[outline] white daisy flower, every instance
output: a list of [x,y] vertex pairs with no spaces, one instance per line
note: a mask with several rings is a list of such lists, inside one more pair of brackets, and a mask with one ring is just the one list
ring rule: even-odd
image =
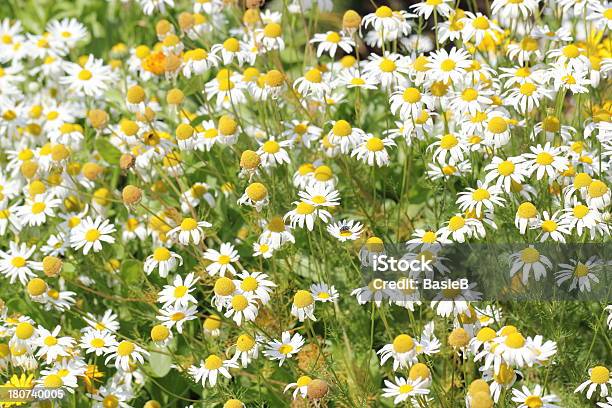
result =
[[291,358],[295,354],[297,354],[305,343],[303,337],[297,332],[292,335],[287,331],[283,331],[280,340],[273,339],[267,343],[266,348],[263,353],[265,356],[274,361],[279,360],[279,366],[281,366],[287,358]]
[[212,262],[206,267],[206,271],[213,276],[218,274],[223,277],[228,272],[233,275],[236,274],[236,270],[232,264],[233,262],[237,262],[240,258],[240,257],[234,247],[231,243],[222,243],[219,251],[211,248],[207,249],[203,256],[203,258]]
[[83,249],[83,254],[86,255],[93,249],[94,252],[99,252],[102,248],[102,241],[111,244],[115,242],[115,238],[110,235],[116,231],[114,225],[108,220],[98,216],[95,220],[88,216],[79,223],[79,225],[72,229],[70,233],[70,243],[72,248],[76,250]]
[[231,379],[231,375],[229,371],[230,368],[237,368],[238,364],[232,360],[224,360],[220,357],[214,354],[210,354],[204,361],[201,361],[199,366],[192,365],[188,369],[188,374],[192,377],[195,382],[201,382],[203,387],[207,387],[208,386],[213,387],[217,384],[217,380],[220,374],[227,379]]

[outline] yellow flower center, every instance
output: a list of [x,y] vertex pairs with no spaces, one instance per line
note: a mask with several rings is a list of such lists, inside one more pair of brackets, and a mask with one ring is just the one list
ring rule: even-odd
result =
[[537,210],[535,206],[530,202],[523,202],[519,207],[517,212],[520,218],[527,219],[534,218],[537,214]]
[[263,151],[270,154],[274,154],[280,151],[280,146],[278,142],[271,140],[269,140],[264,143],[262,147]]
[[580,55],[580,51],[577,46],[573,45],[574,44],[569,44],[562,49],[562,54],[567,58],[572,59],[577,57]]
[[314,301],[313,297],[311,293],[305,290],[298,290],[294,296],[293,303],[296,307],[301,309],[310,306]]
[[487,126],[488,131],[495,134],[500,134],[505,132],[508,128],[508,124],[506,120],[504,118],[500,117],[493,117],[489,122]]
[[129,356],[135,349],[133,342],[123,340],[118,346],[117,349],[117,354],[120,356]]
[[525,343],[525,339],[520,332],[514,332],[509,334],[506,338],[505,343],[508,347],[516,349],[523,347]]
[[393,14],[392,9],[386,6],[382,6],[378,8],[377,9],[375,13],[377,17],[382,18],[388,18],[392,17]]
[[524,404],[529,408],[539,408],[543,407],[543,401],[541,397],[533,395],[530,395],[525,399]]
[[34,328],[30,323],[26,322],[22,322],[17,325],[17,326],[15,330],[15,334],[19,339],[24,340],[28,339],[32,336],[34,332]]
[[532,51],[530,52],[536,51],[539,47],[538,43],[536,39],[532,37],[526,37],[522,40],[521,41],[520,46],[522,50],[527,51]]
[[492,329],[488,327],[483,327],[483,328],[479,330],[476,336],[476,338],[480,341],[484,343],[493,340],[496,336],[496,332]]
[[246,195],[253,201],[261,201],[267,196],[268,192],[266,187],[261,183],[256,182],[249,185],[245,190]]
[[179,285],[181,286],[177,286],[174,290],[174,297],[176,298],[180,298],[184,296],[188,293],[188,287],[183,285]]
[[95,338],[90,341],[90,345],[95,348],[100,348],[105,346],[105,343],[103,339],[99,338]]
[[254,347],[255,343],[255,341],[252,336],[245,334],[243,334],[238,337],[236,345],[237,349],[242,352],[246,352],[250,350]]
[[421,238],[422,242],[430,244],[435,242],[436,240],[436,233],[432,231],[426,231],[423,235],[422,240]]
[[305,75],[305,79],[310,82],[313,83],[321,83],[322,81],[322,76],[321,71],[315,68],[308,71]]
[[554,158],[550,153],[546,152],[541,152],[537,154],[535,161],[538,164],[545,166],[549,165],[554,162]]
[[216,370],[222,367],[223,363],[223,360],[219,357],[215,355],[210,355],[205,359],[205,363],[204,365],[206,369],[211,370]]
[[235,291],[235,285],[232,280],[226,277],[221,277],[215,282],[214,289],[215,294],[222,296],[228,296]]
[[533,83],[527,82],[523,84],[522,84],[519,89],[520,93],[526,96],[530,96],[535,92],[536,88],[536,87]]
[[505,176],[509,176],[513,173],[515,169],[515,165],[510,161],[509,160],[505,160],[498,165],[498,171],[501,175]]
[[93,75],[92,76],[92,72],[86,69],[84,69],[80,71],[78,75],[78,79],[83,80],[81,81],[86,81],[91,79]]
[[166,260],[170,259],[171,255],[170,251],[168,249],[163,247],[158,247],[160,248],[156,248],[153,254],[153,258],[157,261],[159,262],[164,261],[168,261]]
[[350,135],[352,132],[352,128],[350,124],[346,121],[344,120],[340,120],[336,122],[335,122],[333,126],[332,131],[334,135],[343,137],[346,136]]
[[117,408],[119,405],[119,401],[117,397],[113,395],[108,395],[103,399],[102,404],[103,408]]
[[408,384],[404,384],[399,387],[399,393],[402,394],[406,394],[411,392],[414,388],[412,385]]
[[489,22],[487,18],[483,16],[480,16],[473,20],[472,24],[474,28],[481,30],[485,30],[489,28],[490,26]]
[[383,58],[380,63],[379,67],[382,71],[387,73],[395,71],[396,67],[396,65],[394,61],[387,58]]
[[382,151],[384,148],[384,144],[381,139],[376,137],[371,137],[366,143],[366,148],[370,151],[374,152],[378,151]]
[[593,383],[599,384],[603,384],[609,381],[610,376],[610,372],[606,367],[602,366],[596,366],[591,370],[590,379]]
[[231,304],[234,309],[238,311],[242,311],[246,309],[249,303],[246,297],[242,295],[239,294],[232,297]]
[[556,222],[552,220],[547,220],[542,223],[541,227],[544,232],[555,232],[558,226]]
[[572,211],[574,216],[579,219],[581,219],[585,217],[588,213],[590,209],[586,206],[582,204],[579,204],[574,207]]
[[464,227],[465,225],[465,219],[460,216],[457,215],[452,217],[449,221],[449,222],[448,226],[451,231],[456,231]]
[[97,241],[101,234],[97,229],[89,229],[85,234],[85,240],[91,242]]
[[448,58],[441,62],[440,69],[441,67],[442,71],[449,72],[455,69],[456,65],[455,61],[451,60],[453,59]]
[[198,226],[197,221],[192,218],[188,217],[183,219],[179,227],[183,230],[188,231],[196,229]]
[[63,381],[59,375],[55,374],[48,374],[50,375],[46,376],[43,382],[43,385],[48,388],[58,388],[62,386],[63,385]]
[[289,344],[284,344],[280,346],[278,351],[282,354],[287,355],[293,351],[293,346]]
[[401,353],[406,353],[414,348],[414,341],[410,335],[404,334],[399,334],[393,341],[393,348],[396,352]]
[[458,139],[452,134],[445,134],[441,139],[440,143],[440,147],[446,150],[448,150],[454,147],[458,144]]
[[233,38],[228,38],[230,39],[225,40],[223,44],[224,49],[230,52],[234,53],[239,51],[240,47],[239,41],[237,39]]
[[422,96],[420,91],[417,88],[411,87],[405,89],[403,93],[403,97],[404,101],[409,103],[414,104],[420,101]]
[[579,262],[576,266],[575,268],[574,275],[577,277],[584,277],[588,275],[589,271],[588,266],[584,264]]
[[478,91],[472,88],[467,88],[462,92],[461,97],[463,100],[469,102],[477,99],[478,95]]
[[486,189],[480,188],[472,192],[472,196],[473,200],[478,201],[482,201],[490,198],[490,194]]
[[554,116],[548,116],[543,120],[542,125],[543,129],[548,132],[558,132],[560,129],[560,123],[559,119]]
[[20,256],[15,256],[11,261],[11,263],[14,267],[19,268],[20,268],[26,265],[26,259]]
[[267,37],[272,38],[276,38],[280,37],[282,33],[282,29],[279,23],[268,23],[264,28],[264,35]]
[[258,287],[259,285],[256,279],[256,278],[248,276],[241,283],[241,288],[243,291],[250,292],[255,291]]
[[226,265],[230,263],[231,259],[229,256],[225,255],[220,255],[217,262],[222,265]]
[[336,32],[330,32],[326,37],[326,41],[334,43],[339,43],[341,40],[341,36]]
[[597,198],[601,197],[607,193],[608,191],[608,187],[602,181],[598,180],[594,180],[589,184],[588,189],[588,195],[592,197],[593,198]]
[[301,202],[296,206],[296,210],[297,214],[303,215],[307,215],[313,213],[315,209],[315,207],[305,202]]
[[302,387],[306,386],[312,382],[312,379],[308,376],[300,376],[296,382],[297,383],[297,387]]

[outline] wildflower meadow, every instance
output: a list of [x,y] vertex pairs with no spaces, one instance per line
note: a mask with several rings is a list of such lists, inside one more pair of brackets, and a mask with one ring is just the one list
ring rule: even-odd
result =
[[0,407],[198,408],[289,407],[535,408],[612,408],[612,79],[612,3],[608,0],[391,0],[1,0],[0,5]]

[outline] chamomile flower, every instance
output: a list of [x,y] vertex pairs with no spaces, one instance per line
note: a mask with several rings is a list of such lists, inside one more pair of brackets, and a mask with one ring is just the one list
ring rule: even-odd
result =
[[224,65],[230,65],[235,60],[238,65],[241,66],[246,63],[253,65],[256,56],[250,52],[248,44],[233,37],[230,37],[222,43],[213,45],[211,49],[212,53],[220,57]]
[[300,322],[302,322],[307,319],[315,321],[317,320],[314,314],[315,303],[313,295],[309,291],[303,290],[298,290],[294,296],[292,305],[291,310],[291,314],[296,317],[297,317]]
[[435,148],[433,155],[433,159],[442,165],[449,164],[453,165],[463,160],[464,156],[468,149],[467,145],[463,139],[452,133],[449,133],[439,136],[437,141],[428,146],[428,150]]
[[410,70],[408,60],[399,54],[386,52],[382,56],[375,54],[370,54],[364,68],[364,73],[366,77],[380,84],[383,89],[390,89],[399,86],[403,83]]
[[495,186],[489,186],[485,183],[478,181],[478,189],[468,188],[466,192],[460,192],[458,195],[457,203],[462,211],[475,211],[476,216],[480,217],[485,209],[488,210],[493,211],[495,206],[503,206],[505,199],[501,197],[501,190]]
[[144,270],[147,274],[151,274],[157,267],[159,270],[160,277],[166,277],[170,271],[176,268],[177,265],[182,265],[183,261],[181,256],[171,251],[164,247],[159,247],[154,250],[152,254],[148,256],[144,264]]
[[280,340],[274,339],[270,341],[266,344],[266,348],[263,353],[265,356],[274,361],[278,360],[280,367],[288,357],[289,358],[298,353],[305,343],[303,337],[298,333],[291,334],[289,331],[283,331]]
[[62,326],[57,325],[52,331],[40,327],[37,332],[37,339],[34,341],[38,349],[35,356],[39,357],[45,357],[46,363],[49,364],[59,358],[70,356],[68,349],[72,347],[75,343],[75,340],[71,337],[67,336],[61,337],[58,336]]
[[164,288],[158,293],[158,302],[163,303],[162,308],[166,308],[172,305],[177,306],[186,306],[190,303],[196,304],[197,302],[196,298],[191,294],[195,289],[195,285],[199,279],[193,272],[187,275],[184,279],[179,275],[176,275],[173,281],[172,285],[164,285]]
[[305,227],[311,232],[314,228],[314,223],[317,219],[321,219],[326,224],[331,217],[331,214],[326,210],[303,200],[294,202],[295,208],[284,215],[283,219],[289,219],[291,227],[299,226],[301,228]]
[[64,68],[66,75],[60,79],[60,83],[67,86],[70,91],[80,95],[91,97],[101,97],[110,87],[113,78],[113,74],[110,67],[105,65],[103,60],[94,58],[91,54],[83,66],[73,63],[65,63]]
[[516,408],[530,408],[536,406],[543,408],[557,408],[560,406],[553,403],[561,401],[554,395],[544,395],[544,390],[540,385],[536,385],[532,392],[528,387],[524,386],[520,390],[516,388],[512,389],[512,401],[519,404]]
[[452,12],[453,8],[449,3],[452,1],[449,0],[427,0],[410,6],[418,16],[420,16],[427,20],[433,14],[431,13],[436,13],[444,17],[448,17],[451,12]]
[[58,207],[61,203],[61,201],[49,194],[39,194],[34,197],[27,199],[25,205],[17,207],[16,212],[17,216],[19,216],[22,224],[30,226],[39,226],[45,223],[48,217],[53,217],[55,213],[54,209]]
[[336,223],[331,223],[327,226],[327,230],[333,237],[337,238],[340,242],[344,242],[348,240],[353,241],[358,239],[362,232],[363,228],[362,224],[353,220],[343,220]]
[[576,393],[583,393],[586,389],[586,395],[589,400],[595,392],[599,391],[599,397],[606,397],[609,393],[608,386],[612,386],[612,378],[610,374],[610,370],[604,366],[596,366],[588,370],[589,379],[580,384],[574,391]]
[[547,211],[543,211],[541,218],[535,222],[531,229],[541,231],[539,238],[541,242],[548,240],[549,238],[557,242],[565,243],[565,235],[569,235],[571,232],[571,227],[566,218],[562,218],[559,210],[551,215]]
[[397,146],[394,140],[388,137],[382,139],[371,134],[367,134],[352,151],[350,156],[353,156],[370,166],[376,166],[380,167],[389,165],[390,159],[386,148]]
[[566,170],[569,164],[568,158],[562,156],[562,152],[560,148],[552,147],[549,142],[544,145],[546,146],[539,145],[535,146],[530,146],[531,153],[526,153],[522,155],[526,159],[525,164],[527,167],[526,173],[530,176],[534,173],[536,173],[536,178],[539,180],[543,178],[545,174],[550,178],[553,179],[557,176],[557,174]]
[[277,249],[287,243],[294,243],[295,239],[293,235],[290,231],[291,227],[286,225],[282,217],[273,215],[265,225],[259,239],[260,243],[268,245],[273,249]]
[[611,203],[612,199],[612,191],[603,181],[599,180],[593,180],[588,186],[586,190],[586,198],[587,204],[591,207],[598,209],[603,209]]
[[273,137],[264,142],[260,142],[260,146],[257,152],[261,159],[262,166],[267,167],[271,167],[285,163],[290,163],[289,155],[286,148],[291,146],[293,143],[289,140],[277,140]]
[[84,350],[86,354],[94,353],[97,356],[105,355],[111,352],[111,347],[117,344],[115,336],[111,333],[107,331],[102,331],[91,329],[85,331],[80,340],[79,346]]
[[430,62],[426,65],[430,70],[430,74],[433,79],[447,83],[450,81],[454,82],[460,82],[466,73],[466,69],[470,66],[469,55],[466,50],[453,47],[449,53],[445,49],[441,49],[433,53],[428,57]]
[[116,368],[126,371],[130,370],[130,365],[137,363],[144,364],[144,357],[149,356],[148,352],[138,345],[128,340],[124,340],[112,346],[110,351],[105,360],[105,365],[112,361],[113,361]]
[[93,220],[89,215],[78,224],[70,233],[70,243],[72,248],[76,250],[83,250],[83,254],[86,255],[93,249],[94,252],[99,252],[102,248],[102,241],[111,244],[115,242],[115,238],[111,234],[115,232],[116,230],[114,226],[108,219],[104,219],[98,216]]
[[255,297],[260,300],[263,304],[267,304],[270,300],[270,294],[277,285],[268,279],[268,275],[261,272],[253,272],[251,273],[244,271],[236,275],[237,279],[234,280],[234,284],[243,295]]
[[507,104],[515,106],[519,108],[521,113],[526,114],[530,112],[535,108],[540,107],[540,101],[544,98],[552,99],[551,92],[543,86],[533,81],[525,81],[518,87],[510,89],[505,95]]
[[411,378],[406,379],[402,377],[396,377],[394,382],[387,380],[384,381],[385,386],[383,389],[382,397],[394,398],[394,404],[399,404],[415,397],[429,394],[430,390],[425,387],[427,380],[423,379],[412,380]]
[[381,365],[384,365],[386,361],[392,358],[393,360],[393,370],[396,371],[400,368],[408,368],[417,362],[415,343],[413,338],[406,334],[400,334],[394,338],[393,343],[387,344],[376,353],[380,355]]
[[208,228],[213,225],[205,221],[198,221],[189,217],[184,217],[179,226],[171,229],[167,232],[168,237],[173,238],[183,245],[187,245],[191,242],[198,245],[204,237],[202,228]]
[[299,377],[295,383],[289,383],[285,388],[283,392],[285,393],[292,388],[296,388],[293,392],[293,399],[297,398],[298,394],[303,398],[307,398],[307,393],[308,385],[312,382],[312,378],[308,376],[304,375]]
[[220,247],[219,251],[211,248],[207,249],[203,256],[204,258],[212,262],[206,267],[206,271],[213,276],[218,274],[223,277],[228,272],[233,275],[237,272],[232,264],[240,259],[240,257],[234,247],[231,243],[222,243]]
[[391,96],[390,101],[390,108],[392,113],[397,114],[404,120],[409,120],[420,116],[423,108],[430,110],[434,107],[434,99],[427,93],[422,91],[415,87],[398,88]]
[[549,258],[541,254],[533,245],[529,245],[528,247],[518,252],[511,254],[509,258],[511,265],[510,276],[514,276],[518,271],[522,272],[521,279],[525,285],[528,281],[530,272],[533,271],[535,280],[537,281],[546,276],[547,269],[552,269],[552,263]]
[[232,357],[232,361],[236,362],[240,361],[242,367],[247,367],[250,362],[258,358],[259,354],[260,343],[262,340],[261,336],[254,337],[247,333],[243,333],[238,336],[236,343],[236,350],[234,356]]
[[306,72],[305,75],[298,78],[294,81],[293,87],[301,94],[305,96],[321,97],[331,92],[331,88],[328,82],[324,79],[323,74],[318,68],[312,68]]
[[229,371],[230,368],[237,368],[238,364],[232,360],[225,360],[215,354],[211,354],[203,361],[201,361],[199,366],[192,365],[188,369],[188,374],[192,377],[195,382],[201,382],[204,387],[208,386],[213,387],[215,386],[220,375],[228,379],[231,379],[231,375]]
[[246,293],[242,294],[240,293],[236,293],[228,299],[227,306],[227,310],[225,313],[225,317],[230,318],[230,316],[239,327],[244,321],[254,321],[258,314],[257,299],[254,295]]
[[350,150],[350,149],[358,145],[359,143],[366,135],[364,131],[358,128],[354,127],[348,122],[344,120],[339,120],[332,123],[332,128],[328,134],[328,139],[330,143],[339,144],[341,152],[347,154]]
[[334,31],[329,31],[325,34],[319,33],[315,34],[309,43],[317,44],[317,57],[321,57],[324,53],[328,53],[333,58],[336,54],[338,48],[342,49],[345,53],[350,54],[355,46],[355,42],[349,37],[343,35],[343,33]]
[[197,319],[197,306],[179,305],[175,303],[169,306],[165,306],[159,310],[159,315],[157,315],[157,319],[163,323],[160,323],[170,329],[175,327],[178,333],[183,333],[183,325],[188,321]]
[[327,302],[336,302],[339,297],[339,293],[338,292],[333,285],[330,286],[324,283],[316,283],[311,285],[310,289],[310,293],[311,293],[315,301],[319,301],[324,303]]
[[9,248],[7,252],[0,250],[0,273],[9,279],[10,283],[13,284],[17,279],[23,286],[27,283],[29,279],[35,277],[36,275],[34,271],[41,271],[43,268],[42,263],[30,260],[36,249],[36,246],[28,247],[26,243],[19,244],[14,241],[9,242]]
[[502,18],[510,20],[521,17],[525,19],[534,14],[538,9],[538,4],[537,0],[523,0],[519,1],[511,0],[494,0],[491,6],[491,11],[494,15],[498,15]]
[[563,263],[558,263],[559,271],[555,274],[557,286],[561,286],[565,282],[571,280],[568,290],[571,291],[577,289],[581,292],[591,292],[591,282],[595,283],[599,283],[599,279],[595,273],[601,269],[603,263],[596,256],[592,256],[587,260],[583,262],[574,259],[570,259],[569,264]]
[[[522,164],[524,160],[521,156],[515,157],[508,157],[505,160],[495,155],[491,160],[490,164],[486,165],[484,169],[487,173],[485,177],[485,183],[495,182],[496,187],[503,190],[507,193],[511,193],[512,182],[520,184],[524,182],[526,175],[526,170]],[[520,232],[524,234],[524,227]]]

